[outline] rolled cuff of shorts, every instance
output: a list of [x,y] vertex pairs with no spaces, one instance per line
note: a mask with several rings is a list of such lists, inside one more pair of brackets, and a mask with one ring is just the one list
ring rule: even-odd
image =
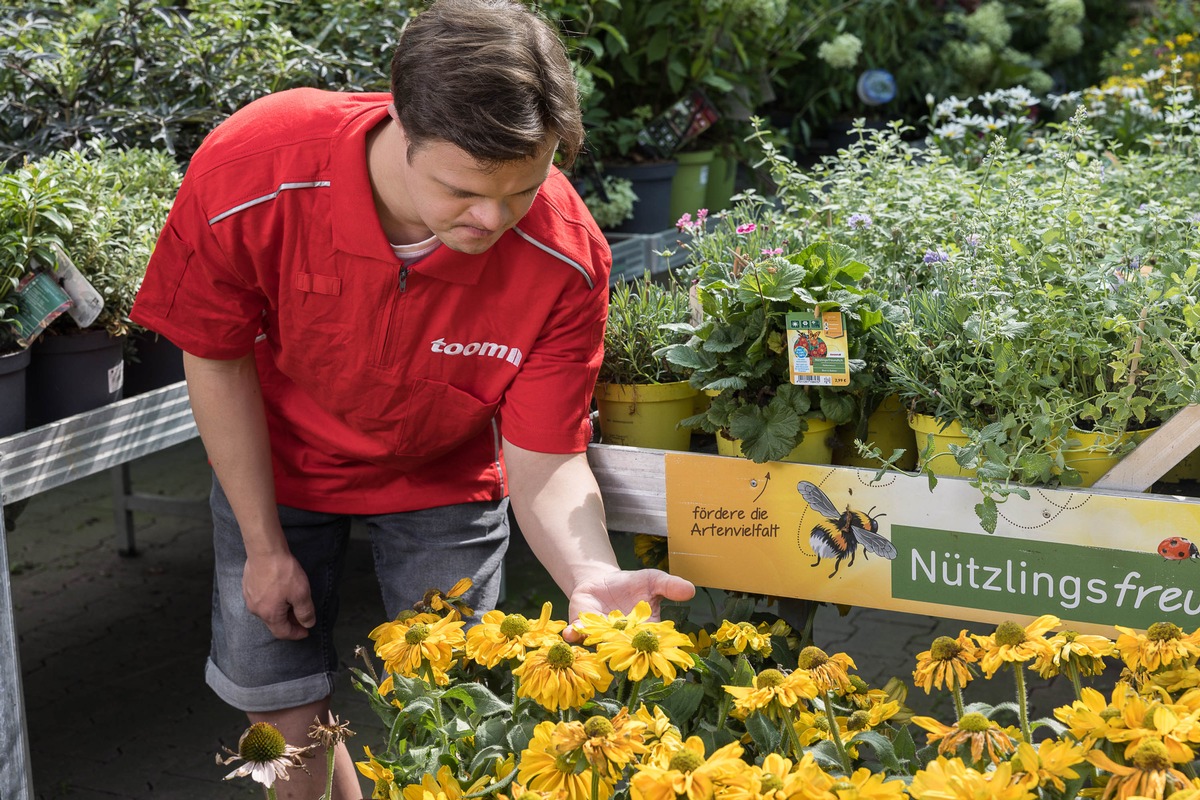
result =
[[294,708],[327,698],[333,693],[334,677],[332,673],[323,673],[259,687],[242,687],[231,681],[210,658],[206,662],[205,676],[207,684],[220,698],[233,707],[245,712],[270,712]]

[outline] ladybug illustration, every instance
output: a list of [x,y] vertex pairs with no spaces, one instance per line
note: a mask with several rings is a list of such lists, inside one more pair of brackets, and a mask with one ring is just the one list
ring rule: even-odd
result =
[[1195,544],[1186,538],[1176,536],[1172,536],[1161,541],[1157,548],[1157,552],[1166,559],[1179,561],[1189,559],[1200,559],[1200,551]]

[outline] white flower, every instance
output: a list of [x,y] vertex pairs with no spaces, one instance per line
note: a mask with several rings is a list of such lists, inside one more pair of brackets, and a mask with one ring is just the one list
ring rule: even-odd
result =
[[1176,111],[1166,112],[1164,120],[1167,124],[1182,124],[1196,117],[1196,110],[1189,108],[1184,108]]
[[965,135],[966,129],[963,124],[956,122],[951,122],[934,129],[932,133],[934,137],[950,140],[962,139]]
[[244,763],[226,776],[225,780],[247,776],[268,788],[272,787],[276,779],[289,780],[288,770],[292,768],[304,768],[302,758],[309,757],[315,744],[304,748],[298,748],[286,743],[281,733],[268,722],[256,722],[240,736],[237,754],[225,749],[231,756],[223,759],[218,753],[216,760],[218,764],[227,765],[244,758]]
[[1148,71],[1140,76],[1143,81],[1150,82],[1158,81],[1164,77],[1166,73],[1163,69],[1159,68]]

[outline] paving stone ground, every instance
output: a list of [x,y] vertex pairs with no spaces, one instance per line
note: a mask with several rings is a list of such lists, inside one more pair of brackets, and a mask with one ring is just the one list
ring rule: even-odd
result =
[[[203,682],[203,663],[208,650],[211,552],[207,519],[137,513],[138,557],[121,557],[113,527],[109,476],[97,475],[32,498],[9,536],[8,545],[36,795],[39,800],[116,798],[182,800],[261,797],[249,782],[221,783],[227,769],[215,765],[214,757],[222,745],[233,747],[247,722],[216,698]],[[849,652],[869,684],[880,685],[893,675],[910,680],[913,656],[940,634],[955,635],[964,627],[980,633],[989,630],[978,624],[862,609],[841,618],[832,607],[820,608],[814,641],[830,652]],[[356,532],[351,539],[337,643],[344,663],[383,615],[366,536]],[[200,499],[207,495],[209,473],[200,444],[194,440],[132,463],[134,491]],[[508,561],[506,608],[538,608],[547,598],[563,609],[562,596],[520,541],[515,541]],[[335,710],[358,731],[352,754],[383,740],[383,731],[343,670],[335,695]],[[1032,696],[1036,713],[1046,713],[1070,697],[1070,686],[1036,683]],[[967,701],[999,702],[1012,696],[1011,677],[969,687]],[[922,714],[948,711],[918,690],[909,703]],[[627,537],[617,534],[618,553],[629,553]]]

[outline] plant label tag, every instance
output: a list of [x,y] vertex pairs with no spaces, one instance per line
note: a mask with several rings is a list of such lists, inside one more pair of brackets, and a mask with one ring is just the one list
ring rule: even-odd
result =
[[86,328],[98,318],[104,307],[104,302],[101,295],[75,266],[67,254],[61,248],[54,246],[57,263],[57,274],[62,287],[73,303],[68,312],[79,328]]
[[11,318],[11,326],[17,337],[17,343],[22,347],[28,347],[51,322],[71,307],[72,301],[51,275],[41,270],[27,274],[12,293],[17,310]]
[[124,362],[121,361],[107,371],[108,385],[108,393],[111,395],[116,394],[123,388],[124,378]]
[[802,312],[789,312],[786,318],[791,383],[798,385],[825,386],[848,386],[850,381],[848,341],[843,323],[842,313],[837,311],[826,311],[818,315]]

